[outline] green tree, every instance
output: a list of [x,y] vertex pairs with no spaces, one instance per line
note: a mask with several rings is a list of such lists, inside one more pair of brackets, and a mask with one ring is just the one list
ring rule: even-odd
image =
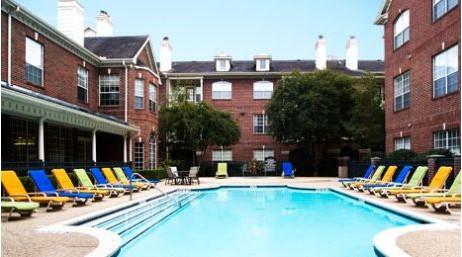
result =
[[[160,111],[159,122],[159,128],[161,137],[166,145],[169,145],[192,151],[194,156],[196,151],[202,151],[202,157],[203,157],[208,149],[212,145],[226,146],[236,143],[240,137],[240,131],[238,126],[228,113],[219,111],[204,103],[193,104],[186,102],[180,102],[180,103],[165,107]],[[200,165],[203,158],[198,161]],[[193,162],[195,160],[193,155]]]
[[380,81],[371,74],[369,74],[355,81],[354,86],[354,105],[350,125],[350,129],[355,142],[359,143],[362,147],[370,148],[375,151],[384,151],[385,131],[385,121],[382,97],[382,87]]
[[353,94],[352,79],[346,75],[331,71],[326,70],[305,74],[295,72],[282,78],[279,82],[273,94],[272,99],[266,108],[272,128],[273,137],[278,141],[285,143],[299,144],[310,150],[310,154],[314,156],[315,176],[319,170],[321,158],[327,143],[332,142],[338,142],[341,138],[349,135],[348,131],[351,109],[353,105]]

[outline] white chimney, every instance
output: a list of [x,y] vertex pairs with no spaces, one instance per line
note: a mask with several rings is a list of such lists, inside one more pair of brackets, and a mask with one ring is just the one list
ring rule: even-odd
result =
[[79,44],[83,46],[84,38],[84,7],[76,0],[58,0],[58,17],[57,26],[58,30]]
[[97,34],[96,30],[91,27],[87,27],[84,31],[84,36],[87,37],[96,37],[97,35]]
[[357,70],[358,68],[358,40],[354,37],[356,36],[351,36],[348,41],[346,47],[346,67],[351,70]]
[[97,15],[96,20],[96,28],[97,36],[102,37],[108,37],[113,36],[113,26],[111,17],[110,17],[106,11],[102,10],[101,10],[99,14]]
[[321,70],[326,69],[327,65],[327,50],[326,41],[322,35],[319,35],[318,39],[315,45],[315,64],[317,69]]
[[164,37],[162,41],[161,40],[160,57],[160,71],[163,72],[170,71],[172,68],[172,50],[173,50],[168,37]]

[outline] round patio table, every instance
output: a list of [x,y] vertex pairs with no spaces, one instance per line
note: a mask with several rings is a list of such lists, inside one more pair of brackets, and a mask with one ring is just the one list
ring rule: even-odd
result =
[[178,171],[178,175],[181,180],[180,179],[180,184],[183,185],[189,185],[191,184],[189,180],[189,171]]

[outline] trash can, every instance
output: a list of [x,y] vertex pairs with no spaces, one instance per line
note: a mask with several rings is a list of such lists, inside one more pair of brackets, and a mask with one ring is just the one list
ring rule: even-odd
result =
[[348,163],[350,158],[349,156],[345,156],[343,157],[338,157],[338,177],[340,178],[344,178],[348,177]]

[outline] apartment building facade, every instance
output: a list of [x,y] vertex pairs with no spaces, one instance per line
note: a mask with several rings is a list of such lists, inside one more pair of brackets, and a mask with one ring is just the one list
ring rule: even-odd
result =
[[58,0],[58,28],[51,26],[20,5],[11,0],[2,0],[1,92],[2,96],[2,164],[4,169],[10,163],[32,163],[41,161],[51,163],[133,161],[135,168],[155,168],[157,161],[157,131],[158,89],[161,84],[149,36],[112,36],[112,20],[106,12],[102,11],[97,17],[97,27],[93,34],[84,28],[84,7],[76,0]]
[[387,153],[399,149],[410,149],[419,153],[434,149],[448,149],[455,154],[460,154],[460,51],[461,28],[459,0],[385,0],[375,23],[384,27],[385,58],[386,148]]
[[241,137],[237,144],[230,146],[214,146],[212,150],[205,153],[204,160],[209,161],[246,161],[256,160],[261,161],[273,156],[276,160],[289,160],[289,156],[296,146],[278,143],[271,137],[271,129],[265,109],[270,100],[277,83],[283,76],[295,71],[306,73],[324,69],[329,69],[358,77],[370,72],[378,77],[383,77],[383,62],[379,60],[358,60],[358,40],[353,37],[347,41],[346,60],[333,60],[328,58],[326,51],[326,41],[321,35],[315,45],[316,55],[315,60],[273,60],[269,54],[258,54],[251,60],[233,60],[231,56],[221,52],[210,61],[192,61],[172,62],[172,56],[173,48],[168,38],[164,38],[161,44],[160,57],[160,68],[165,88],[161,93],[161,101],[168,102],[173,101],[172,96],[179,86],[186,89],[189,101],[194,102],[203,101],[223,111],[229,112],[241,129]]

